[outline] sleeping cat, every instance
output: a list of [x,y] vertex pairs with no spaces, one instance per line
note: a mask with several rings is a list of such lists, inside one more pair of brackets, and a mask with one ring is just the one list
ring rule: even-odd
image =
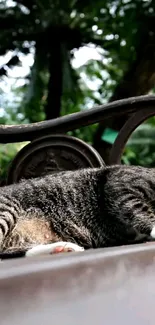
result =
[[[87,169],[72,171],[60,172],[60,173],[30,180],[24,180],[19,183],[0,188],[0,248],[1,252],[8,252],[15,250],[30,249],[30,254],[35,251],[35,246],[41,244],[49,248],[57,247],[56,241],[62,248],[70,242],[69,250],[79,250],[85,249],[123,245],[155,240],[155,170],[139,167],[118,165],[103,168]],[[39,246],[43,249],[44,246]]]

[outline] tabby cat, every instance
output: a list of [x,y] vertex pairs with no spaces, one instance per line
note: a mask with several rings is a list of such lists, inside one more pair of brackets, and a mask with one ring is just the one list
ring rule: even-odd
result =
[[30,249],[39,244],[46,245],[49,247],[55,247],[58,245],[50,246],[53,243],[60,242],[60,246],[67,243],[71,243],[70,248],[77,250],[85,249],[123,245],[154,240],[155,236],[155,170],[146,168],[129,166],[118,165],[109,167],[62,172],[52,175],[48,175],[44,177],[27,180],[23,180],[19,183],[0,188],[0,248],[1,252],[10,252],[14,250]]

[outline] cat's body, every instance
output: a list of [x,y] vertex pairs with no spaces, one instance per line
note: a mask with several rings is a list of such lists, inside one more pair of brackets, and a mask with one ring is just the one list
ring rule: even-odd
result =
[[113,166],[100,169],[90,169],[62,172],[58,174],[45,176],[44,178],[40,178],[22,181],[20,183],[0,188],[0,250],[4,251],[26,247],[31,247],[37,244],[46,244],[58,241],[64,241],[76,243],[84,247],[85,249],[90,248],[113,246],[146,241],[155,236],[155,170],[139,167]]

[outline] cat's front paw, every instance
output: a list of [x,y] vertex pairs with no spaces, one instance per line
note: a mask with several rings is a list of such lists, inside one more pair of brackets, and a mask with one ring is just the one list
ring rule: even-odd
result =
[[2,229],[0,229],[0,246],[3,244],[4,236]]
[[155,227],[154,225],[151,231],[150,235],[153,241],[154,239],[155,241]]
[[79,245],[69,242],[55,242],[57,243],[53,243],[44,245],[38,245],[30,249],[26,252],[26,257],[39,255],[54,254],[66,252],[80,252],[84,251],[84,248],[79,246]]

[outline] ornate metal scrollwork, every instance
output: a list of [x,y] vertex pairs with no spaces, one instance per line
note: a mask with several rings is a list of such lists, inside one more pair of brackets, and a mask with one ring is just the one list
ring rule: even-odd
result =
[[100,167],[104,165],[104,163],[102,159],[98,153],[94,148],[82,141],[76,138],[70,136],[62,135],[50,135],[38,139],[33,141],[22,149],[19,152],[14,159],[9,170],[7,183],[9,184],[14,182],[18,182],[22,178],[29,178],[42,176],[49,173],[53,173],[58,172],[64,170],[72,170],[81,168],[94,167]]

